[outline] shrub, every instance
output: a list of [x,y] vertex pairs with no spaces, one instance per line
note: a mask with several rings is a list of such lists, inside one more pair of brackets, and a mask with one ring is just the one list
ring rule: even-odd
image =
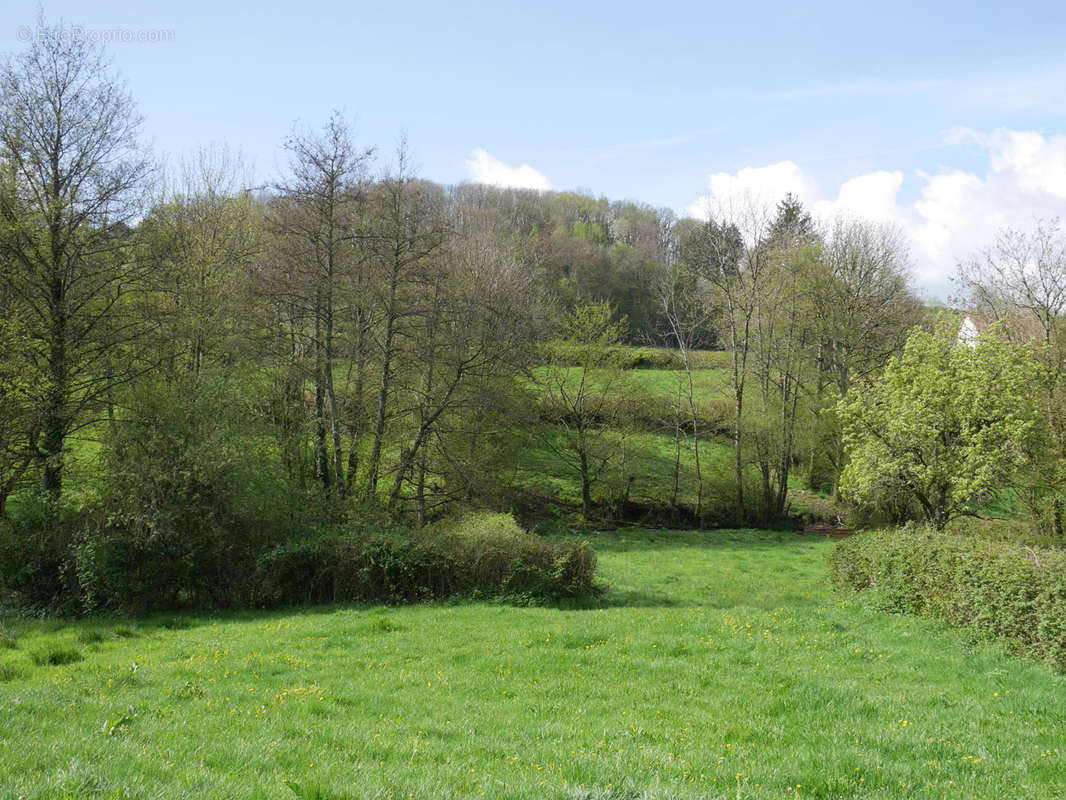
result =
[[187,578],[186,564],[196,559],[183,559],[181,538],[137,529],[100,525],[88,528],[74,549],[80,588],[84,605],[91,612],[113,609],[136,613],[176,607]]
[[477,515],[414,533],[380,522],[354,527],[342,533],[289,542],[264,553],[257,561],[252,600],[256,605],[268,606],[342,602],[418,602],[457,596],[498,595],[552,600],[594,594],[595,555],[586,545],[575,542],[549,542],[523,532],[509,515]]
[[[0,533],[0,585],[15,590],[34,611],[57,613],[113,611],[138,614],[183,608],[262,607],[342,602],[415,602],[457,596],[520,596],[527,599],[556,599],[594,594],[595,555],[583,543],[543,540],[523,532],[508,515],[473,515],[446,525],[412,532],[383,517],[367,515],[345,525],[294,524],[285,536],[269,524],[270,537],[254,528],[256,521],[249,509],[241,510],[239,490],[225,490],[227,475],[199,486],[194,463],[170,465],[152,454],[141,485],[129,462],[113,473],[115,484],[130,491],[123,497],[105,493],[102,504],[75,522],[58,522],[53,529],[36,517],[5,524]],[[87,632],[83,644],[98,640]]]
[[597,592],[593,582],[596,564],[595,554],[586,544],[573,541],[548,541],[524,532],[510,514],[468,514],[459,520],[440,526],[435,542],[438,546],[451,552],[454,558],[469,574],[470,590],[553,599],[590,595]]
[[1015,651],[1055,664],[1059,669],[1066,669],[1066,552],[1058,549],[1038,548],[972,536],[954,536],[921,529],[903,529],[866,533],[841,542],[830,556],[831,577],[838,591],[871,591],[882,610],[940,618],[969,631],[978,638],[1002,641]]
[[339,553],[338,543],[331,538],[316,537],[303,540],[295,540],[285,543],[265,552],[257,558],[249,601],[252,605],[267,607],[286,605],[306,605],[330,603],[336,599],[335,574],[344,567],[335,560]]
[[965,537],[970,536],[987,540],[1033,546],[1039,545],[1056,546],[1060,544],[1054,538],[1043,536],[1023,519],[981,519],[974,517],[960,517],[950,522],[945,530],[951,535]]
[[117,609],[139,613],[183,607],[226,607],[240,605],[258,553],[315,525],[319,508],[291,487],[265,423],[255,412],[254,377],[207,374],[200,377],[145,385],[133,396],[130,409],[105,444],[102,454],[102,483],[98,505],[83,526],[74,549],[77,577],[88,610]]
[[25,503],[17,519],[0,520],[0,587],[16,593],[21,604],[27,611],[38,614],[70,614],[79,610],[77,579],[71,546],[77,535],[78,524],[65,509],[53,514],[48,514],[44,501]]
[[[679,370],[684,368],[684,359],[677,349],[658,347],[634,347],[622,345],[606,345],[599,348],[599,359],[614,367],[624,369],[654,369]],[[584,355],[579,348],[568,342],[556,341],[547,346],[548,359],[561,365],[580,366],[584,363]],[[731,354],[725,351],[701,351],[690,351],[690,365],[694,368],[706,369],[710,368],[723,369],[731,367]]]
[[610,348],[609,360],[612,365],[625,369],[683,369],[683,360],[679,352],[673,350],[661,348],[632,348],[617,346]]

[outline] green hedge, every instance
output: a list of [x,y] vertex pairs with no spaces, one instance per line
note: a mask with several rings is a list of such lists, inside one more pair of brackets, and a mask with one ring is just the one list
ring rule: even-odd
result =
[[71,546],[76,524],[67,514],[51,519],[40,504],[28,504],[19,519],[0,519],[0,594],[12,593],[25,611],[35,615],[70,615],[78,612],[80,604],[77,598],[78,588],[76,565]]
[[473,595],[548,600],[595,595],[600,589],[594,582],[596,555],[586,544],[573,541],[548,541],[522,531],[509,514],[472,514],[458,521],[417,532],[379,530],[370,535],[334,534],[309,540],[289,542],[262,555],[256,564],[253,604],[265,606],[345,602],[412,602]]
[[839,591],[869,591],[883,610],[940,618],[966,629],[981,639],[1002,641],[1015,652],[1046,661],[1066,671],[1066,551],[933,532],[921,529],[868,532],[841,542],[829,557],[832,580]]
[[351,602],[396,603],[427,601],[459,596],[496,596],[527,601],[593,596],[601,590],[594,580],[596,556],[584,542],[546,540],[523,531],[509,514],[472,514],[449,524],[413,531],[383,518],[369,518],[322,532],[299,530],[272,545],[232,548],[232,536],[205,536],[203,531],[158,531],[104,524],[91,519],[57,525],[55,537],[40,525],[0,523],[0,589],[13,592],[24,608],[34,613],[71,615],[116,612],[137,614],[182,609],[254,608]]

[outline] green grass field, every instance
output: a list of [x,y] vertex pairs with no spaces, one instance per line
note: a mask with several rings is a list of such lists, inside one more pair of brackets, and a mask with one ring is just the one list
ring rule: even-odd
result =
[[328,608],[292,612],[67,624],[8,620],[0,643],[0,799],[17,798],[428,798],[1060,798],[1066,795],[1066,678],[1040,665],[1012,660],[929,621],[881,615],[831,596],[823,581],[830,542],[767,532],[601,534],[592,539],[611,589],[594,609],[523,608],[480,603],[389,608]]
[[[604,434],[604,445],[613,449],[614,457],[592,490],[595,499],[603,500],[621,492],[628,477],[633,477],[630,495],[631,500],[664,504],[669,500],[673,480],[676,442],[670,434],[639,431],[632,431],[622,437],[610,432]],[[575,505],[580,503],[580,478],[574,467],[567,464],[543,439],[532,437],[515,465],[521,486]],[[729,475],[731,452],[726,444],[715,441],[701,440],[700,447],[705,484],[705,498]],[[696,504],[697,485],[691,441],[685,438],[682,443],[678,502]],[[561,436],[554,442],[558,448],[565,445]]]
[[[679,383],[682,391],[682,414],[689,413],[687,402],[688,381],[685,373],[680,370],[656,369],[636,369],[625,371],[620,379],[614,372],[616,391],[623,387],[626,393],[652,398],[661,403],[665,413],[672,413],[676,406]],[[698,401],[702,405],[715,400],[730,398],[730,374],[721,369],[698,369],[693,371],[693,385]],[[605,370],[590,370],[587,379],[590,389],[598,391],[602,389],[609,373]],[[582,370],[578,367],[570,367],[560,370],[575,388],[580,380]]]

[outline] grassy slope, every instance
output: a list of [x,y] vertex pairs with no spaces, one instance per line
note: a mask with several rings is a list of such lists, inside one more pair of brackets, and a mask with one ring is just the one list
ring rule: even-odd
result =
[[[675,458],[675,440],[673,434],[665,431],[670,426],[676,402],[679,380],[687,393],[687,382],[683,371],[660,369],[628,369],[614,389],[630,395],[651,400],[662,408],[664,431],[630,430],[624,437],[625,464],[616,457],[600,478],[593,491],[594,498],[601,499],[621,492],[629,475],[634,478],[629,499],[664,504],[670,500]],[[532,436],[516,464],[519,485],[572,504],[580,504],[580,480],[573,467],[567,465],[544,441]],[[701,457],[705,483],[705,503],[713,495],[716,486],[731,474],[731,451],[727,443],[712,439],[701,439]],[[729,376],[722,368],[701,368],[693,373],[694,383],[701,406],[727,397]],[[696,503],[697,487],[691,441],[686,438],[682,443],[679,502],[692,505]],[[588,378],[592,389],[601,388],[604,371],[593,370]],[[581,369],[573,367],[564,370],[575,386],[580,379]],[[709,362],[720,353],[700,353]],[[605,441],[615,441],[618,437],[607,433]]]
[[[665,415],[670,415],[676,407],[679,383],[682,389],[682,414],[688,414],[687,398],[688,384],[684,371],[663,369],[634,369],[623,371],[621,380],[616,378],[616,388],[620,387],[631,393],[654,398],[662,403]],[[725,370],[708,368],[693,371],[693,386],[701,405],[713,400],[721,400],[730,396],[729,375]],[[601,390],[609,373],[604,370],[590,370],[587,381],[591,390]],[[581,368],[570,367],[561,370],[576,388],[581,378]]]
[[[391,609],[337,609],[192,620],[187,630],[170,630],[158,621],[129,626],[10,623],[18,648],[0,651],[8,679],[0,685],[0,798],[112,797],[221,798],[295,797],[286,780],[306,797],[672,798],[677,797],[1061,798],[1066,792],[1066,678],[968,645],[958,635],[927,621],[883,616],[829,598],[822,579],[828,542],[760,532],[688,534],[658,532],[597,537],[603,574],[613,584],[602,609],[567,610],[472,604]],[[63,666],[32,666],[29,656],[65,649],[82,654],[84,660]]]
[[[601,501],[621,493],[629,476],[634,479],[629,492],[630,500],[664,506],[671,499],[677,440],[667,429],[670,404],[676,399],[677,380],[684,374],[677,371],[642,369],[627,372],[627,391],[659,401],[664,409],[664,431],[630,430],[623,436],[611,431],[603,435],[603,444],[614,448],[614,457],[593,488],[593,498]],[[569,464],[541,438],[530,435],[513,466],[517,485],[576,506],[580,502],[580,480],[575,468]],[[700,437],[700,459],[703,477],[703,500],[705,509],[730,506],[733,498],[733,444],[722,436]],[[812,511],[829,520],[834,516],[831,502],[804,487],[801,476],[794,471],[789,480],[792,491],[789,500],[791,513]],[[696,504],[698,487],[691,439],[684,435],[682,439],[678,502],[692,507]],[[723,399],[728,385],[728,376],[720,370],[705,370],[697,374],[697,390],[702,404]],[[753,486],[757,484],[756,466],[748,467]],[[553,444],[565,448],[564,438],[558,435]],[[623,443],[624,463],[618,456],[620,439]],[[578,372],[575,368],[572,372],[576,383]]]
[[[669,434],[635,431],[624,436],[625,475],[635,477],[630,494],[632,500],[665,503],[669,500],[672,485],[675,454],[675,439]],[[578,473],[541,439],[531,437],[529,444],[522,452],[520,461],[516,464],[522,485],[573,504],[580,504],[580,482]],[[700,446],[707,493],[716,479],[720,485],[723,476],[729,476],[731,451],[721,442],[702,440]],[[695,504],[697,487],[691,441],[686,439],[682,445],[679,502]],[[594,498],[600,499],[621,491],[623,484],[621,474],[623,465],[616,456],[593,489]],[[616,442],[617,438],[608,434],[604,441]],[[563,439],[559,436],[556,446],[564,446]]]

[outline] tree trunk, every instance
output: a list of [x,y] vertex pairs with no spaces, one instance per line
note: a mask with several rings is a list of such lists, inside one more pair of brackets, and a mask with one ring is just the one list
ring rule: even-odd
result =
[[591,492],[591,481],[586,448],[582,446],[579,453],[579,465],[581,481],[582,499],[582,509],[583,519],[586,523],[590,520],[592,507]]
[[361,439],[363,421],[366,366],[368,358],[366,348],[367,329],[363,326],[361,313],[358,319],[359,325],[356,346],[356,357],[354,366],[356,371],[355,386],[353,393],[350,412],[348,420],[350,438],[346,482],[346,489],[350,493],[358,474],[359,462],[359,450]]
[[427,460],[424,448],[419,459],[416,489],[417,511],[417,516],[418,526],[422,527],[426,524],[427,510],[425,491],[425,487],[427,468]]
[[325,386],[329,409],[332,438],[334,468],[333,484],[341,495],[345,493],[347,484],[345,477],[341,429],[341,421],[338,406],[333,374],[334,360],[334,354],[333,331],[334,325],[332,301],[332,291],[327,296],[325,327],[324,357],[325,363]]
[[750,315],[745,319],[743,330],[740,331],[732,298],[729,298],[729,312],[732,355],[735,413],[733,435],[734,461],[735,497],[737,524],[743,523],[746,516],[743,479],[743,426],[742,422],[746,365],[749,345]]
[[328,456],[325,402],[325,366],[321,335],[321,299],[316,309],[315,322],[315,408],[314,433],[315,470],[324,492],[328,493],[331,485],[331,468]]
[[682,343],[681,349],[688,387],[688,403],[690,412],[692,439],[692,446],[697,483],[697,498],[695,511],[697,518],[702,518],[703,482],[699,442],[698,407],[695,395],[694,382],[688,348]]
[[425,408],[421,409],[422,420],[411,444],[402,454],[388,502],[388,507],[393,508],[398,501],[405,477],[415,464],[415,460],[423,453],[431,431],[439,418],[448,407],[451,397],[463,379],[464,371],[460,368],[456,373],[442,399],[436,407],[431,410]]
[[[50,373],[42,424],[41,450],[44,462],[42,487],[44,492],[53,503],[58,502],[62,494],[63,482],[64,450],[67,425],[65,414],[67,387],[66,342],[66,320],[61,308],[56,308],[51,335],[49,365]],[[58,281],[53,287],[53,301],[57,307],[63,304],[62,289]]]
[[671,508],[676,511],[678,507],[678,501],[681,465],[682,439],[682,426],[681,385],[679,382],[678,387],[677,402],[675,412],[674,430],[675,444],[675,455],[672,479]]
[[735,392],[735,415],[733,433],[734,460],[735,497],[737,520],[738,524],[743,522],[745,517],[743,474],[742,437],[743,389],[739,387]]
[[366,495],[368,499],[376,499],[379,477],[381,456],[392,377],[391,375],[397,318],[396,303],[401,265],[401,253],[397,250],[393,255],[389,289],[389,300],[385,312],[385,334],[382,351],[382,369],[379,387],[376,417],[371,453],[369,457]]

